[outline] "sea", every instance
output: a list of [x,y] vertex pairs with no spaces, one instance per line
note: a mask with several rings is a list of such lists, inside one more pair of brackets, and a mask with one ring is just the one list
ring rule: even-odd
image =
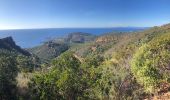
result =
[[146,27],[118,27],[114,28],[56,28],[32,29],[20,29],[0,30],[0,38],[9,37],[7,36],[12,36],[17,45],[18,45],[23,48],[31,48],[40,45],[44,42],[49,40],[53,38],[59,38],[67,36],[70,33],[77,32],[81,32],[90,33],[96,35],[100,35],[112,32],[127,32],[140,31],[146,29]]

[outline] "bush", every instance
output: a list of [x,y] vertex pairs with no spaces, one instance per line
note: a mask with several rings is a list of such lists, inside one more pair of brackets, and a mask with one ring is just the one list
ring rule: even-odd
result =
[[20,71],[25,72],[32,72],[33,71],[33,67],[36,65],[34,65],[32,60],[31,57],[20,55],[18,57],[17,55],[16,61],[17,59],[18,67],[20,70]]
[[169,62],[170,56],[170,34],[166,34],[159,37],[155,38],[147,44],[145,44],[141,47],[139,49],[134,56],[131,62],[131,68],[132,72],[136,78],[139,83],[145,87],[146,92],[154,93],[156,89],[162,88],[160,87],[161,83],[168,83],[168,80],[170,76],[169,71],[170,73],[170,67],[169,69],[170,60]]
[[80,66],[80,62],[74,57],[72,53],[66,53],[64,54],[63,54],[59,57],[53,61],[52,66],[52,70],[49,72],[45,74],[41,74],[43,73],[34,76],[29,84],[32,94],[32,99],[37,99],[44,100],[51,99],[49,100],[63,99],[68,100],[66,99],[73,100],[79,98],[79,96],[82,92],[81,93],[82,89],[81,78],[80,72],[81,72],[79,68]]
[[9,52],[1,52],[0,55],[0,99],[5,100],[12,100],[16,99],[15,96],[15,89],[16,83],[15,78],[17,75],[17,66],[15,58],[11,55],[13,54]]

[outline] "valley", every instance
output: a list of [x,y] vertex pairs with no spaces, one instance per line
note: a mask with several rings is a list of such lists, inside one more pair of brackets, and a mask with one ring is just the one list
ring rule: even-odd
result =
[[170,90],[170,70],[169,66],[170,52],[170,24],[159,26],[157,26],[143,30],[138,31],[118,32],[110,32],[106,34],[99,35],[89,34],[91,33],[75,32],[71,33],[64,37],[51,39],[38,46],[24,49],[17,45],[15,43],[12,37],[7,37],[0,40],[0,85],[1,83],[0,92],[0,98],[7,100],[45,100],[116,100],[136,100],[160,98],[169,99],[165,94],[168,94]]

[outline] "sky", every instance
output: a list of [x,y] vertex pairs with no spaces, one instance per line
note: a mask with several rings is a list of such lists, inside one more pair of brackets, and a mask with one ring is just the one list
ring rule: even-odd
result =
[[168,23],[170,23],[170,0],[0,0],[0,29],[18,29],[41,28],[80,28],[113,27],[149,27],[156,26]]

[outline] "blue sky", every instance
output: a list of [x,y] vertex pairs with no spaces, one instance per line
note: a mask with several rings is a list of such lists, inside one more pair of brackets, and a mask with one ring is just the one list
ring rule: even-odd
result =
[[145,27],[165,24],[170,22],[170,0],[0,0],[0,29],[12,29],[35,28],[51,28],[82,27],[125,27],[130,26]]

